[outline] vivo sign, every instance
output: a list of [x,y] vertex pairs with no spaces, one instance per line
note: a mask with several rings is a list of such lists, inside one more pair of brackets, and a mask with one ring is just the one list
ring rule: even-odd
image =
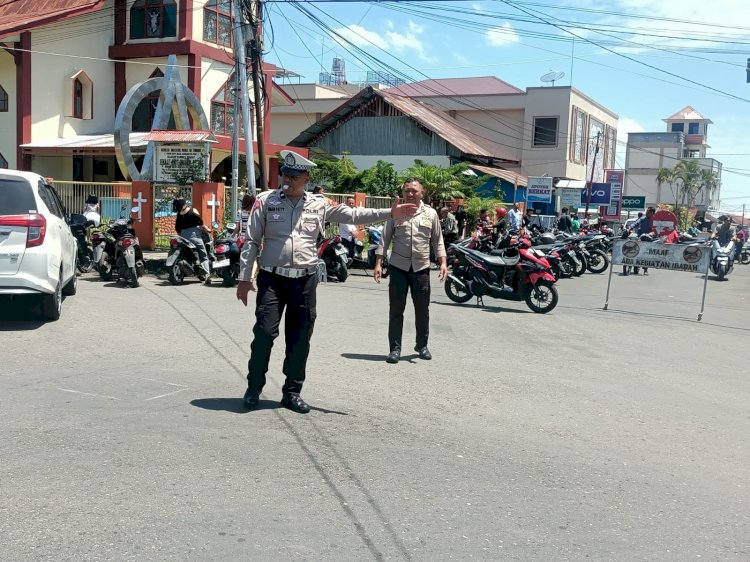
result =
[[610,205],[611,188],[611,184],[607,183],[593,183],[591,187],[591,196],[590,201],[588,201],[588,188],[582,190],[581,197],[581,202],[584,206],[588,202],[592,205]]

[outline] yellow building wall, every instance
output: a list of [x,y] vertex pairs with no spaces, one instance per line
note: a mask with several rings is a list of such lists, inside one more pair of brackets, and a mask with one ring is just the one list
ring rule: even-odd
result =
[[7,162],[10,169],[14,169],[17,167],[16,158],[16,112],[17,108],[16,79],[16,71],[13,56],[3,50],[0,50],[0,84],[8,95],[8,112],[0,112],[0,152]]

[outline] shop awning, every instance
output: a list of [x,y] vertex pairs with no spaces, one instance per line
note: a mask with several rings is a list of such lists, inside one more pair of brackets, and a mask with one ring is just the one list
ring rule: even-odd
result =
[[[21,145],[24,153],[39,156],[93,155],[115,155],[114,140],[114,134],[80,135],[62,138],[54,138],[31,142]],[[130,148],[137,153],[144,153],[149,142],[144,138],[148,133],[131,133],[130,138]]]
[[519,187],[526,187],[528,182],[528,178],[522,174],[505,169],[488,166],[470,164],[470,168],[475,170],[504,180]]

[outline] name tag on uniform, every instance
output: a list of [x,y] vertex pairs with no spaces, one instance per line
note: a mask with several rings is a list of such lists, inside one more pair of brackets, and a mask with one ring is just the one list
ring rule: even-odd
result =
[[420,220],[420,226],[431,228],[432,226],[432,221],[430,217],[426,216]]
[[268,212],[282,212],[285,210],[283,206],[272,206],[268,208]]
[[267,220],[271,222],[280,222],[284,220],[284,216],[280,213],[269,213],[267,217]]

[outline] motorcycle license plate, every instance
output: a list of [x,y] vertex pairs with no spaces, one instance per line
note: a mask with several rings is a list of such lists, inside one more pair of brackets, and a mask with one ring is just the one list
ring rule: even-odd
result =
[[174,254],[169,255],[166,261],[166,265],[167,267],[171,267],[177,260],[179,256],[178,252],[172,253]]
[[214,262],[213,264],[213,268],[216,269],[227,267],[231,264],[229,259],[222,259],[224,260],[219,260]]

